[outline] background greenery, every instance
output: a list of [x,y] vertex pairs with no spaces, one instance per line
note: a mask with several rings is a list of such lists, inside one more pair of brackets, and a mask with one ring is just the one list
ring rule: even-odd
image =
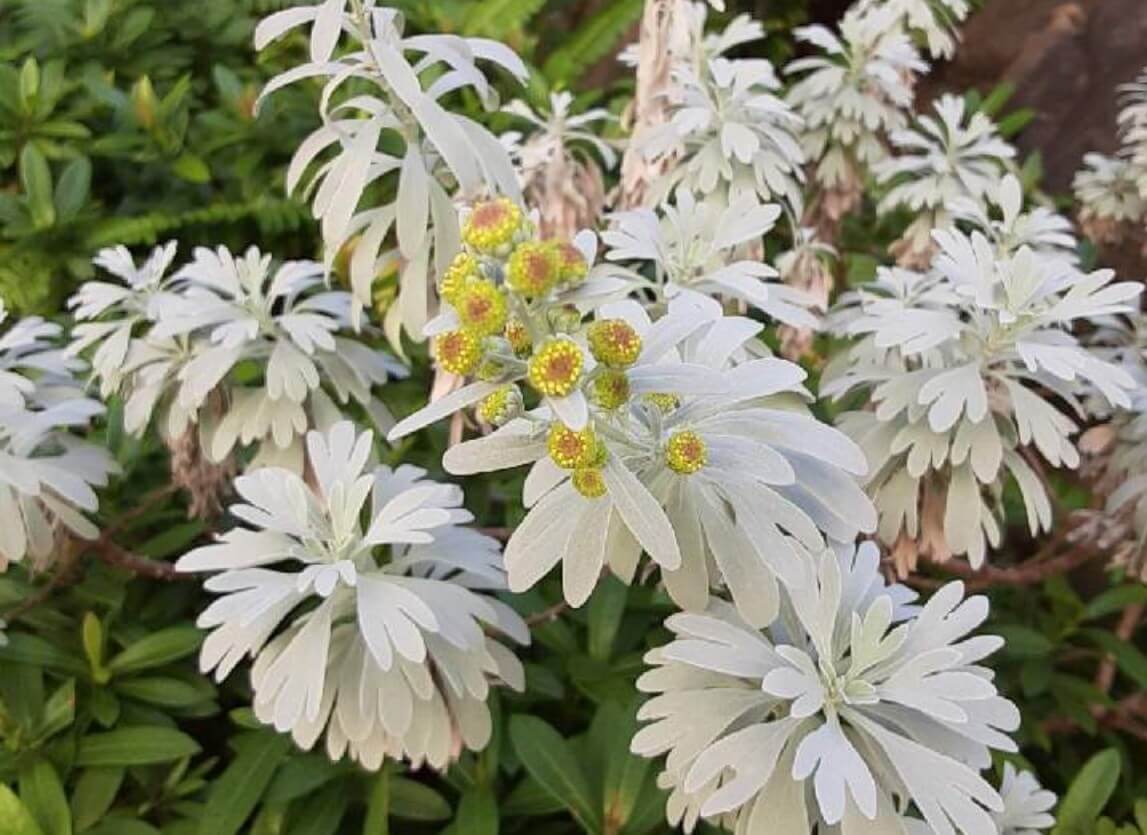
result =
[[[526,652],[528,695],[495,694],[495,740],[482,755],[467,754],[444,776],[390,766],[378,775],[294,749],[289,740],[254,724],[242,673],[218,686],[198,674],[195,657],[202,636],[192,622],[203,601],[198,584],[171,580],[166,571],[127,571],[109,544],[157,561],[175,556],[205,534],[168,487],[166,454],[153,439],[128,439],[114,403],[101,433],[124,470],[102,501],[103,561],[73,548],[50,577],[14,569],[0,576],[0,617],[8,622],[10,643],[0,651],[0,835],[181,835],[387,833],[636,835],[667,832],[653,764],[627,754],[634,718],[633,684],[645,650],[666,640],[659,624],[674,608],[653,589],[605,581],[581,611],[560,611],[560,589],[545,584],[511,602],[534,623],[534,646]],[[297,142],[314,126],[314,90],[300,84],[278,94],[256,116],[252,105],[264,79],[297,60],[302,44],[290,39],[257,58],[250,45],[255,20],[285,0],[0,0],[0,296],[17,311],[53,314],[90,269],[95,250],[118,242],[141,249],[174,236],[184,250],[208,241],[241,248],[253,242],[283,258],[316,255],[317,236],[304,206],[282,198],[282,172]],[[1087,566],[1068,575],[992,587],[994,629],[1009,641],[996,665],[1005,692],[1021,704],[1023,755],[1050,788],[1067,793],[1060,809],[1060,833],[1147,832],[1147,778],[1147,726],[1124,708],[1147,689],[1147,658],[1134,634],[1116,637],[1126,611],[1147,603],[1147,589]],[[500,38],[515,47],[537,71],[531,90],[504,92],[541,100],[549,87],[573,86],[584,99],[621,111],[632,83],[609,59],[640,16],[641,0],[401,0],[411,27]],[[898,230],[877,225],[870,206],[847,226],[841,278],[852,282],[869,276]],[[519,521],[520,477],[465,481],[469,505],[484,525],[501,529]],[[793,50],[787,32],[812,12],[802,0],[730,3],[763,19],[772,37],[758,50],[780,62]],[[436,470],[447,438],[444,430],[423,433],[390,453]],[[394,410],[405,414],[425,397],[426,373],[386,390]],[[1018,513],[1001,564],[1034,551]],[[1058,483],[1063,510],[1087,506],[1091,499],[1079,483]],[[1007,94],[999,90],[982,104],[999,114]],[[1038,157],[1024,166],[1029,187],[1039,182]],[[1030,113],[1006,118],[1007,132],[1021,131]]]

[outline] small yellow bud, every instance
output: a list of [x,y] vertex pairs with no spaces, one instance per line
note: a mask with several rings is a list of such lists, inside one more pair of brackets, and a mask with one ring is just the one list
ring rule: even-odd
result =
[[526,297],[534,298],[545,295],[557,284],[560,278],[560,260],[557,252],[547,244],[535,241],[528,241],[516,246],[507,263],[506,280],[507,286],[514,292]]
[[528,380],[532,387],[545,396],[556,397],[565,397],[575,390],[581,377],[584,361],[581,348],[572,340],[561,338],[546,341],[529,360],[527,374]]
[[439,296],[450,304],[455,305],[459,294],[467,282],[472,279],[480,279],[482,276],[477,259],[467,253],[459,253],[453,260],[442,277],[438,288]]
[[493,282],[485,279],[469,280],[455,295],[455,299],[452,303],[464,328],[481,336],[488,336],[500,332],[504,327],[507,316],[506,299]]
[[558,256],[560,282],[565,284],[576,285],[584,281],[588,274],[589,266],[582,252],[569,241],[555,240],[551,244]]
[[477,409],[477,415],[480,420],[493,426],[501,426],[521,412],[523,401],[521,393],[515,385],[505,385],[485,397],[480,403]]
[[643,396],[642,401],[647,404],[657,409],[664,414],[667,414],[680,406],[680,399],[675,395],[667,393],[650,393]]
[[675,433],[670,437],[666,450],[666,461],[671,470],[683,475],[690,475],[696,473],[707,463],[708,455],[706,444],[698,434],[690,430],[683,430]]
[[622,407],[629,401],[631,394],[630,386],[628,378],[624,371],[608,369],[600,372],[593,377],[590,385],[589,394],[591,400],[599,407],[606,410],[613,410]]
[[463,225],[462,236],[464,242],[479,253],[486,254],[503,254],[513,244],[515,237],[521,228],[524,220],[522,210],[507,198],[502,197],[476,204]]
[[481,348],[480,341],[474,334],[461,330],[447,332],[437,336],[434,341],[435,354],[439,366],[447,372],[462,376],[469,374],[476,368],[481,357]]
[[600,498],[606,494],[607,488],[601,470],[595,467],[589,467],[576,470],[571,477],[571,482],[576,491],[584,497],[594,499]]
[[547,449],[551,459],[562,469],[576,469],[592,466],[599,456],[599,442],[592,428],[587,427],[579,431],[574,431],[559,423],[555,423],[551,428],[547,438]]
[[511,319],[505,324],[504,335],[514,353],[519,357],[528,356],[532,350],[533,344],[527,327],[519,320]]
[[636,361],[642,350],[642,338],[628,322],[621,319],[606,319],[592,323],[587,330],[587,339],[592,354],[598,361],[611,368],[626,368]]

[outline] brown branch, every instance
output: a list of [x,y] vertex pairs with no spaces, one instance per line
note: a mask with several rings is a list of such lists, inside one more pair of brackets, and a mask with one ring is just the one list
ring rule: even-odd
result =
[[152,559],[134,554],[108,539],[102,537],[89,544],[83,551],[92,554],[107,565],[130,572],[138,576],[154,580],[168,582],[195,579],[192,575],[177,572],[173,563]]
[[564,612],[570,608],[568,603],[563,600],[525,618],[526,625],[530,627],[544,624],[555,620]]
[[[1147,692],[1140,692],[1127,697],[1111,706],[1092,705],[1091,712],[1099,725],[1115,730],[1122,731],[1147,742]],[[1074,733],[1081,730],[1077,721],[1067,716],[1059,716],[1046,720],[1042,725],[1043,731],[1049,735]]]
[[[1115,631],[1115,635],[1121,642],[1127,642],[1131,640],[1147,608],[1147,604],[1139,603],[1127,607],[1123,612]],[[1107,654],[1101,664],[1096,676],[1096,687],[1105,693],[1110,693],[1114,683],[1117,667],[1116,660],[1113,655]]]

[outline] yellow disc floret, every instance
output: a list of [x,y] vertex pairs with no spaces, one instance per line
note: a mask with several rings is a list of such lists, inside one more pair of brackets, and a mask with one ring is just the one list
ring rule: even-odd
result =
[[527,378],[532,387],[545,396],[556,397],[565,397],[575,390],[579,382],[584,364],[584,360],[581,348],[573,340],[558,338],[544,342],[529,360]]
[[482,276],[477,259],[468,253],[459,253],[454,259],[443,275],[438,288],[440,297],[452,305],[456,304],[459,295],[466,283],[472,279],[480,279]]
[[636,361],[642,350],[642,338],[628,322],[621,319],[606,319],[592,323],[587,330],[587,339],[592,354],[598,361],[611,368],[626,368]]
[[677,432],[670,436],[666,451],[666,461],[671,470],[683,475],[688,475],[698,472],[708,461],[708,452],[706,444],[696,432],[689,430],[684,430]]
[[600,498],[606,494],[607,488],[601,470],[595,467],[576,469],[571,478],[571,483],[578,493],[587,498]]
[[572,430],[560,423],[555,423],[551,428],[547,438],[547,449],[551,459],[561,468],[573,470],[591,466],[599,459],[599,442],[592,428],[587,427],[579,431]]
[[628,378],[624,371],[609,369],[605,369],[592,378],[589,391],[590,398],[599,407],[606,410],[612,410],[620,408],[629,401],[631,394],[630,386]]
[[642,397],[643,402],[657,409],[662,413],[667,414],[677,408],[680,404],[680,399],[675,395],[668,393],[648,393]]
[[478,252],[485,254],[499,254],[512,245],[523,221],[523,214],[520,208],[507,198],[502,197],[476,204],[462,227],[462,237],[464,242]]
[[480,403],[476,411],[479,419],[488,424],[495,426],[501,426],[520,412],[522,405],[522,398],[521,393],[515,385],[505,385],[485,397]]
[[511,319],[505,324],[504,336],[514,353],[519,357],[528,356],[532,350],[533,344],[528,328],[520,320]]
[[507,286],[514,292],[526,297],[537,297],[547,294],[560,280],[560,259],[554,248],[548,244],[535,241],[527,241],[517,246],[508,259],[506,277]]
[[453,303],[463,328],[481,336],[488,336],[500,332],[505,325],[507,314],[506,299],[493,282],[484,279],[469,280],[458,292]]
[[550,242],[558,256],[560,282],[575,285],[584,281],[588,274],[589,265],[581,251],[569,241],[559,240]]
[[481,357],[481,345],[478,337],[468,332],[459,330],[444,333],[437,336],[434,341],[435,354],[439,366],[447,372],[462,376],[469,374],[476,368]]

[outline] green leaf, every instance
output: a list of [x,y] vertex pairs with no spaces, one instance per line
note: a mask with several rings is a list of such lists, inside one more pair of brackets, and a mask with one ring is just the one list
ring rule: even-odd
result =
[[200,157],[190,153],[184,153],[172,163],[172,172],[178,177],[194,184],[202,184],[208,182],[211,177],[210,169],[205,161]]
[[553,814],[563,811],[565,807],[562,801],[554,796],[531,777],[527,775],[511,792],[501,806],[502,813],[508,817],[539,817]]
[[200,821],[198,832],[202,835],[235,835],[256,807],[270,783],[278,766],[291,747],[290,738],[281,734],[267,732],[248,735],[237,756],[212,785]]
[[630,742],[637,729],[636,705],[626,708],[616,703],[606,703],[599,711],[593,724],[606,732],[599,731],[599,739],[603,740],[604,769],[603,782],[603,813],[607,828],[614,827],[608,831],[620,831],[629,820],[651,772],[653,761],[632,754],[629,750]]
[[343,774],[345,769],[331,762],[325,755],[315,754],[295,754],[278,771],[266,794],[266,802],[270,804],[284,804],[315,791],[327,783]]
[[390,780],[390,814],[394,817],[417,821],[432,822],[447,820],[451,817],[451,806],[437,791],[426,785],[407,778],[395,777]]
[[76,830],[82,832],[98,823],[110,809],[122,784],[125,772],[122,767],[99,767],[84,770],[77,781],[71,797],[71,811]]
[[204,532],[206,525],[200,520],[193,520],[188,522],[170,526],[138,547],[138,552],[153,559],[162,559],[183,551],[198,537]]
[[82,661],[40,637],[23,633],[8,634],[8,645],[0,647],[0,660],[37,667],[42,667],[72,675],[79,675],[86,672],[86,667]]
[[103,665],[103,629],[98,617],[90,611],[84,614],[81,630],[82,643],[93,677],[99,683],[105,683],[110,677]]
[[545,62],[544,73],[554,85],[570,83],[593,64],[608,54],[634,22],[638,20],[642,12],[643,0],[615,0],[602,8],[570,36],[562,40],[562,46],[554,51]]
[[122,696],[170,709],[185,709],[204,702],[207,698],[202,687],[180,679],[165,677],[142,677],[122,681],[114,686],[115,691]]
[[54,203],[57,214],[63,220],[68,220],[76,216],[87,201],[89,195],[92,169],[90,161],[85,157],[79,157],[66,165],[55,188]]
[[89,735],[80,739],[76,757],[76,766],[120,766],[145,765],[173,761],[198,753],[201,747],[189,736],[174,729],[159,727],[131,727],[103,733]]
[[75,705],[76,701],[75,684],[74,679],[69,679],[57,688],[47,700],[45,704],[40,721],[36,729],[39,738],[48,738],[72,724],[75,720]]
[[53,190],[52,175],[45,157],[35,144],[27,143],[21,152],[19,170],[21,186],[28,202],[28,208],[34,226],[39,229],[49,227],[54,224],[56,216],[52,196]]
[[118,815],[108,817],[98,826],[90,831],[88,835],[161,835],[158,829],[143,821],[133,818]]
[[333,835],[344,830],[339,829],[349,801],[345,788],[340,785],[331,785],[313,798],[306,798],[299,802],[303,805],[292,826],[287,829],[288,835]]
[[494,797],[487,789],[476,789],[463,795],[454,823],[458,831],[467,835],[499,835],[499,816],[498,807]]
[[1105,630],[1088,628],[1080,630],[1080,634],[1094,643],[1113,657],[1119,670],[1129,677],[1142,689],[1147,689],[1147,657],[1132,644]]
[[390,799],[389,781],[391,776],[388,768],[384,767],[373,781],[371,785],[367,806],[367,814],[363,828],[362,835],[389,835]]
[[524,26],[545,4],[545,0],[470,0],[466,7],[466,12],[461,28],[463,34],[501,39]]
[[26,112],[31,112],[40,88],[40,69],[35,57],[28,57],[21,68],[19,80],[19,98]]
[[1117,749],[1108,749],[1095,755],[1086,763],[1072,782],[1057,810],[1057,832],[1088,833],[1106,805],[1117,785],[1121,769],[1121,760]]
[[1048,637],[1032,628],[1020,625],[1007,625],[1005,626],[994,626],[991,631],[1003,637],[1006,642],[1002,652],[1013,657],[1026,658],[1042,657],[1047,655],[1053,650],[1054,645]]
[[197,651],[203,639],[203,632],[192,626],[175,626],[154,633],[132,644],[110,660],[107,666],[112,673],[121,674],[160,666],[185,657]]
[[510,738],[520,761],[527,771],[538,783],[566,806],[586,832],[596,833],[601,831],[600,814],[587,778],[568,742],[543,720],[532,716],[516,715],[510,719]]
[[0,835],[44,835],[29,810],[11,790],[4,784],[0,782]]
[[603,662],[611,657],[615,637],[624,615],[629,587],[611,574],[600,581],[589,601],[587,608],[588,650],[590,657]]
[[1083,614],[1084,620],[1093,620],[1102,618],[1121,611],[1131,605],[1147,602],[1147,586],[1138,583],[1110,588],[1094,598],[1087,603]]
[[21,770],[18,781],[20,797],[45,835],[72,835],[72,819],[66,795],[59,777],[51,763],[42,759]]

